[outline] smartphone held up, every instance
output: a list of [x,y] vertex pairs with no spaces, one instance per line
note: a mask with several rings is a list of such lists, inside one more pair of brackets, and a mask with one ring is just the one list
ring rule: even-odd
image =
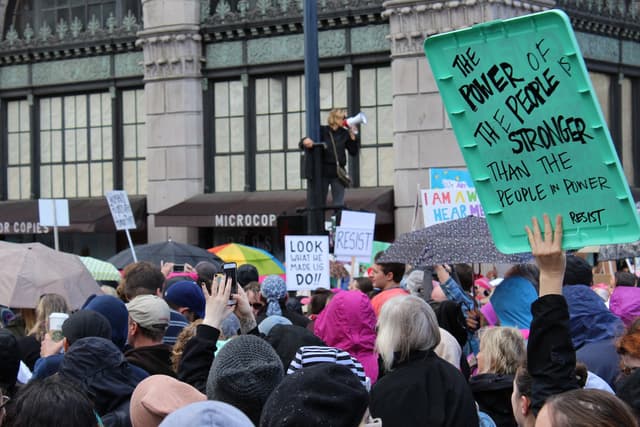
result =
[[[237,294],[237,265],[234,261],[230,263],[226,263],[223,265],[224,281],[231,279],[231,288],[230,295]],[[231,305],[235,304],[234,300],[230,298],[228,304]]]

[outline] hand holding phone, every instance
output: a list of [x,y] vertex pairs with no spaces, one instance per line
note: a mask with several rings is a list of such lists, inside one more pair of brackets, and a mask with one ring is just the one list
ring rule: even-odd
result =
[[[231,290],[230,295],[237,294],[237,264],[234,262],[230,263],[225,263],[223,266],[223,272],[225,276],[225,282],[231,277]],[[235,304],[234,300],[230,298],[229,301],[229,305]]]

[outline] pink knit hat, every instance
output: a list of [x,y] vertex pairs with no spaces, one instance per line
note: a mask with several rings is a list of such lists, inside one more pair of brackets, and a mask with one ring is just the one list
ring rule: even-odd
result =
[[130,414],[133,427],[157,427],[167,415],[187,405],[192,403],[206,400],[206,396],[190,385],[169,376],[163,375],[154,375],[148,377],[139,383],[132,394],[130,405]]

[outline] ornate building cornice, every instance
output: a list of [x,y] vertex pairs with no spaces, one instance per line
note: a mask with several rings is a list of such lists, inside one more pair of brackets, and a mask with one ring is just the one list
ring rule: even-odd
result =
[[140,50],[136,45],[136,33],[142,26],[130,11],[121,22],[117,22],[114,16],[110,15],[104,28],[94,15],[85,27],[77,17],[70,24],[61,18],[54,29],[45,23],[36,31],[28,23],[22,33],[18,33],[13,25],[9,28],[0,44],[0,65],[28,63],[50,60],[91,56]]
[[[201,13],[202,29],[205,41],[232,40],[278,35],[302,33],[303,27],[302,0],[279,0],[275,2],[268,0],[257,0],[254,6],[247,0],[201,0]],[[382,16],[383,9],[381,0],[318,0],[318,6],[319,30],[346,27],[360,26],[379,23],[386,21]]]
[[565,11],[570,17],[572,25],[576,31],[635,41],[640,41],[640,2],[634,0],[557,0],[557,6]]
[[385,10],[383,16],[389,18],[391,47],[392,56],[424,55],[423,48],[424,41],[429,35],[455,30],[479,23],[497,19],[505,19],[519,15],[541,11],[553,6],[555,2],[547,0],[529,1],[507,0],[456,0],[434,1],[415,1],[391,0],[384,3]]

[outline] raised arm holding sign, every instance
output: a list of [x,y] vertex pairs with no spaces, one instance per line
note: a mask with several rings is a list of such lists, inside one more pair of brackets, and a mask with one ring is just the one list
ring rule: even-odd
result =
[[528,218],[547,212],[553,216],[560,214],[565,218],[563,243],[567,249],[595,244],[631,242],[640,239],[640,225],[630,193],[568,18],[562,11],[553,10],[516,18],[477,25],[471,28],[433,36],[425,40],[425,49],[463,155],[472,176],[497,248],[506,253],[526,252],[530,248],[523,230]]

